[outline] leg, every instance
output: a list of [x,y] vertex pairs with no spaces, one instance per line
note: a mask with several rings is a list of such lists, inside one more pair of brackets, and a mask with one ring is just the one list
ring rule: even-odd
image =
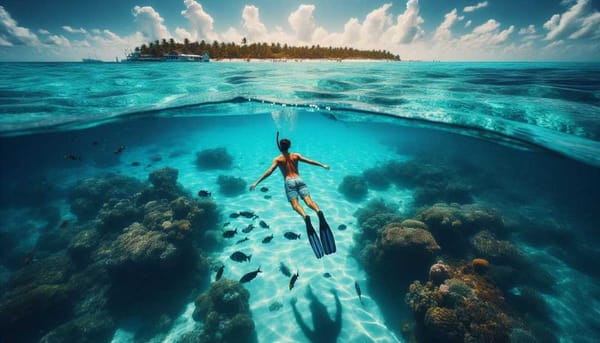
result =
[[294,210],[304,218],[306,217],[306,214],[304,210],[300,204],[297,198],[293,198],[295,199],[290,200],[291,205]]
[[307,206],[314,210],[314,211],[318,213],[320,210],[316,202],[314,202],[310,196],[311,195],[307,195],[303,197],[303,199]]

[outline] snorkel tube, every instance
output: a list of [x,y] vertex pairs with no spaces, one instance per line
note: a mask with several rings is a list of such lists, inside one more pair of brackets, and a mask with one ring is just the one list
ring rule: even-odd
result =
[[278,147],[279,151],[281,151],[281,148],[279,140],[279,131],[277,131],[276,138],[276,143]]

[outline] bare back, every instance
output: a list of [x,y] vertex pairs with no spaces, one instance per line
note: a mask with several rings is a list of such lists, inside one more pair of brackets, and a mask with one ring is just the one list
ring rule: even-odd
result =
[[299,154],[293,153],[286,154],[282,154],[275,158],[278,167],[285,179],[299,177],[298,162],[300,158]]

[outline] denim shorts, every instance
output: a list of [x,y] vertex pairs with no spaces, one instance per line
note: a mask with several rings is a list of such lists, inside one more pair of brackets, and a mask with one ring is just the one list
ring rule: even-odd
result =
[[299,176],[294,178],[290,178],[285,180],[284,185],[285,183],[285,190],[288,201],[295,199],[300,195],[303,198],[309,195],[309,191],[306,185],[303,180]]

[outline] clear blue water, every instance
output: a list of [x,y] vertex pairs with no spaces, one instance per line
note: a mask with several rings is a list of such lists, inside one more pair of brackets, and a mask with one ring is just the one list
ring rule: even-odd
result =
[[[600,335],[599,249],[600,175],[600,65],[555,63],[286,63],[142,64],[0,63],[0,149],[3,157],[0,178],[0,212],[2,216],[0,258],[0,317],[15,307],[23,312],[48,311],[58,320],[48,321],[22,314],[13,325],[37,334],[0,336],[0,342],[16,337],[34,341],[45,335],[64,333],[69,323],[80,319],[86,304],[107,299],[111,304],[113,291],[124,285],[112,281],[82,293],[97,266],[107,261],[101,251],[113,252],[117,236],[105,238],[94,250],[92,261],[78,261],[69,250],[78,232],[100,230],[98,209],[86,219],[74,210],[72,194],[83,179],[112,173],[146,182],[150,173],[167,166],[178,170],[178,181],[194,200],[199,190],[209,190],[222,218],[193,244],[208,267],[194,270],[193,280],[183,278],[180,287],[158,286],[142,297],[155,299],[156,306],[129,305],[131,312],[101,305],[94,321],[106,322],[101,341],[179,341],[202,330],[201,321],[192,320],[193,298],[208,290],[218,264],[226,265],[224,277],[236,280],[260,266],[263,273],[244,287],[250,292],[249,305],[258,342],[310,342],[293,313],[294,301],[306,323],[317,331],[310,317],[319,315],[320,303],[333,321],[336,310],[334,289],[342,304],[340,342],[409,341],[412,334],[404,327],[415,321],[404,301],[407,285],[375,277],[361,258],[361,229],[354,213],[376,199],[383,199],[397,209],[403,219],[415,218],[420,210],[438,202],[472,204],[494,208],[501,215],[505,228],[496,235],[518,248],[528,263],[546,276],[503,283],[492,278],[503,295],[514,321],[511,333],[514,342],[530,333],[540,341],[591,342]],[[292,140],[292,150],[331,166],[329,171],[307,165],[300,170],[314,198],[326,214],[338,241],[338,253],[317,261],[304,238],[304,224],[287,203],[278,174],[262,182],[269,192],[248,192],[246,187],[263,173],[276,154],[275,131]],[[394,182],[386,187],[369,186],[366,193],[353,198],[339,189],[346,176],[413,160],[414,181]],[[227,169],[206,170],[196,165],[196,152],[224,147],[233,160]],[[263,245],[258,219],[228,218],[231,212],[254,210],[269,225],[274,237],[272,245]],[[40,285],[69,285],[69,302],[30,291]],[[219,175],[234,176],[246,182],[245,191],[231,195],[219,188]],[[442,246],[441,260],[468,262],[473,256],[460,255],[460,247]],[[258,227],[231,240],[220,237],[224,224],[241,229],[252,222]],[[293,290],[278,268],[282,262],[301,275]],[[41,280],[28,276],[38,268],[48,271],[48,265],[59,265],[62,279],[43,272]],[[491,259],[490,275],[521,266]],[[454,185],[469,196],[450,196],[430,185]],[[229,255],[238,250],[254,255],[246,265],[230,261]],[[302,232],[300,241],[289,241],[282,237],[285,231]],[[30,305],[28,296],[40,296],[45,307]],[[364,306],[357,299],[354,281],[362,286]],[[52,263],[57,255],[71,258],[65,265]],[[427,281],[426,274],[404,275],[412,280]],[[270,308],[276,302],[283,306],[275,311]],[[310,296],[308,285],[319,301]],[[235,244],[246,236],[250,241]],[[100,202],[109,200],[96,194]]]

